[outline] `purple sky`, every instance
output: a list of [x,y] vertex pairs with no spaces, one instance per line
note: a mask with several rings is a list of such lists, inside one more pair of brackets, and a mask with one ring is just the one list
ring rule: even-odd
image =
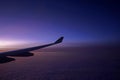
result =
[[103,0],[90,2],[90,1],[70,0],[10,0],[4,0],[0,1],[0,39],[3,40],[9,41],[10,40],[23,41],[27,42],[29,41],[34,43],[38,42],[43,43],[52,41],[57,39],[58,37],[62,36],[66,37],[64,42],[73,43],[80,43],[87,42],[85,43],[104,42],[119,42],[120,38],[119,39],[120,30],[119,26],[120,26],[119,22],[120,20],[120,9],[118,2],[112,1],[108,1],[110,2]]

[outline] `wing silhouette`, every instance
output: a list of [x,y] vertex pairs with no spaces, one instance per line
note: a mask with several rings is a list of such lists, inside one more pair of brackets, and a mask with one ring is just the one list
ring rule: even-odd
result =
[[[9,58],[6,56],[12,56],[21,57],[34,56],[32,55],[34,54],[29,52],[31,51],[43,48],[54,45],[58,44],[62,42],[64,37],[60,37],[59,39],[52,43],[39,46],[31,47],[23,49],[16,50],[12,51],[4,52],[0,53],[0,63],[4,63],[4,61],[6,61],[6,59],[8,63],[9,59],[8,61]],[[10,60],[11,60],[11,59],[10,58]],[[5,60],[4,60],[4,59],[5,59]],[[1,61],[2,61],[2,62],[1,62]]]

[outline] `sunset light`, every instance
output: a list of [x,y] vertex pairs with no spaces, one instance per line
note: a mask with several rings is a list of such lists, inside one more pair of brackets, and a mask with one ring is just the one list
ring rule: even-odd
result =
[[0,0],[0,80],[120,80],[120,0]]
[[8,41],[0,40],[0,48],[6,48],[16,46],[18,46],[25,43],[26,42],[20,41]]

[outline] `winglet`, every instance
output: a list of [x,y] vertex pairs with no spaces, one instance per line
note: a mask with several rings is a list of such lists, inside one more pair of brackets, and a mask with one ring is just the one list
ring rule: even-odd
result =
[[64,37],[60,37],[57,41],[54,42],[55,44],[60,43],[63,41]]

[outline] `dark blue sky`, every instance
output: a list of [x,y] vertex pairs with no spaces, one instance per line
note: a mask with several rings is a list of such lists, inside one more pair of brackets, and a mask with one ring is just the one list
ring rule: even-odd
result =
[[90,42],[115,42],[120,40],[119,36],[120,32],[120,27],[119,29],[120,23],[120,9],[119,2],[118,2],[114,0],[103,0],[105,1],[99,0],[94,1],[88,0],[89,1],[83,0],[35,0],[1,0],[0,3],[0,39],[5,40],[20,40],[24,41],[41,42],[47,42],[52,41],[61,36],[65,36],[65,42],[80,43],[85,42],[89,43]]

